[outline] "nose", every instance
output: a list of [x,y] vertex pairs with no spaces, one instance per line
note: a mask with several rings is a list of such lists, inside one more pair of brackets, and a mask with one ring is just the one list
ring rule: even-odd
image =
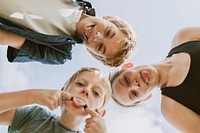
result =
[[87,96],[89,95],[89,92],[88,87],[83,87],[82,92],[84,94]]
[[102,42],[103,41],[103,37],[101,33],[99,32],[97,32],[93,39],[94,42]]
[[135,85],[139,87],[140,87],[140,85],[138,81],[136,80],[133,81],[134,85]]

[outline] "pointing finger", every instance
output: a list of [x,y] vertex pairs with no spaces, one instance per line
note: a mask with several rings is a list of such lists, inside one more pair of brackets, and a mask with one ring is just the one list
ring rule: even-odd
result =
[[91,115],[91,117],[99,116],[99,114],[95,111],[88,107],[85,109],[85,110],[87,114]]

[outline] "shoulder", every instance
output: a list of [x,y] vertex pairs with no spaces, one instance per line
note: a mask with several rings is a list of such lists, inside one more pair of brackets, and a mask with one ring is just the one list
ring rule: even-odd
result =
[[[199,126],[200,122],[199,115],[193,112],[193,111],[179,103],[172,99],[166,96],[162,96],[161,109],[163,115],[168,122],[173,126],[182,132],[190,132],[195,133],[199,132],[200,128]],[[188,124],[189,123],[191,124]]]
[[182,125],[181,127],[182,123],[181,122],[185,123],[184,122],[184,118],[182,117],[181,108],[179,105],[179,103],[172,99],[166,96],[162,95],[161,110],[162,114],[167,121],[174,127],[180,130],[183,130],[181,129]]
[[17,114],[16,112],[16,114],[20,116],[22,115],[26,115],[24,114],[29,115],[33,117],[39,116],[46,117],[47,117],[51,115],[51,112],[49,111],[44,107],[43,107],[36,105],[27,105],[29,106],[24,106],[16,109]]
[[187,110],[190,110],[188,108],[184,106],[180,103],[169,97],[164,95],[162,95],[161,107],[161,111],[162,113],[165,118],[173,120],[173,119],[177,119],[179,115],[183,115],[181,114],[178,115],[178,113],[183,112],[187,112]]
[[173,48],[182,44],[186,42],[192,41],[195,40],[199,40],[200,38],[200,27],[184,27],[177,31],[172,41],[172,45],[171,48]]
[[176,106],[174,104],[174,100],[166,96],[162,95],[161,107],[161,111],[163,115],[165,118],[168,117],[172,117],[173,119],[173,112],[170,112],[173,110],[171,109],[175,107],[172,106]]
[[22,111],[32,111],[30,112],[37,110],[45,110],[41,107],[36,105],[28,105],[26,106],[25,106],[17,108],[17,110]]

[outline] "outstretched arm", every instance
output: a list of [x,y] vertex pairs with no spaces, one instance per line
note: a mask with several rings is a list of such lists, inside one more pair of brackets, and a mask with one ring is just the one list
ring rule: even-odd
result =
[[25,105],[36,104],[44,105],[48,107],[48,108],[52,110],[62,105],[62,100],[63,98],[70,99],[70,95],[66,92],[57,90],[53,90],[35,89],[31,89],[29,90],[25,90],[13,92],[0,93],[0,124],[5,124],[10,125],[15,112],[15,108],[20,107]]
[[172,48],[173,48],[186,42],[194,40],[200,40],[200,27],[187,27],[183,28],[176,33],[172,41]]
[[0,29],[0,45],[8,45],[14,48],[19,49],[21,48],[25,40],[25,38],[16,34],[12,33],[2,29],[1,27]]
[[180,131],[186,133],[199,133],[200,129],[200,116],[191,110],[177,102],[166,96],[162,96],[162,113],[169,123],[170,123],[176,128]]

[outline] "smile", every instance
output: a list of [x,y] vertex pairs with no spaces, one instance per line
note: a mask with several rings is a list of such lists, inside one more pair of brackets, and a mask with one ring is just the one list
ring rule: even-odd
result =
[[139,74],[141,74],[141,77],[142,81],[148,85],[149,83],[150,78],[149,74],[145,71],[143,71]]
[[78,107],[83,107],[87,106],[86,103],[86,101],[81,98],[77,97],[72,97],[71,100],[72,101],[74,106],[80,108]]

